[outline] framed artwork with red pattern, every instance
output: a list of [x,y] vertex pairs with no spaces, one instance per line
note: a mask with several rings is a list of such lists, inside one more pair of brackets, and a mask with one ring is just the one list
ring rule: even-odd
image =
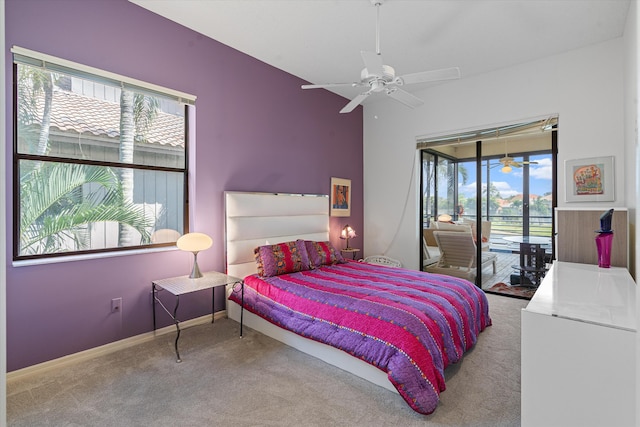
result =
[[331,207],[330,216],[339,216],[346,217],[350,216],[351,198],[351,180],[347,179],[331,177]]

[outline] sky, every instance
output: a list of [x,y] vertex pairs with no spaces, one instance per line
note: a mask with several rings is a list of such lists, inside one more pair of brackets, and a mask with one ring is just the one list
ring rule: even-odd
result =
[[[529,161],[536,161],[539,163],[529,165],[530,181],[530,193],[541,196],[552,191],[551,185],[552,169],[551,154],[543,155],[531,156]],[[523,174],[521,168],[513,168],[510,173],[503,173],[499,167],[495,167],[490,170],[491,181],[500,193],[501,198],[506,199],[512,196],[522,193],[523,186],[522,181]],[[475,163],[465,163],[468,173],[468,182],[465,184],[459,183],[459,193],[463,194],[467,197],[475,197],[477,183],[475,179],[476,170]],[[515,158],[516,161],[521,159]]]

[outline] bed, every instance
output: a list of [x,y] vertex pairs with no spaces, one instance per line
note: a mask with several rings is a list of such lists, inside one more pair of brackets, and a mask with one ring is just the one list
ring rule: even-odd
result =
[[[225,192],[227,273],[245,279],[243,324],[401,395],[410,407],[420,413],[429,414],[437,408],[440,392],[445,389],[444,370],[449,364],[457,362],[476,342],[479,333],[491,324],[486,297],[481,290],[463,279],[341,259],[339,251],[329,250],[329,197],[321,195],[293,195]],[[265,277],[256,274],[258,266],[253,256],[257,246],[264,257],[275,247],[311,257],[276,273],[267,263],[260,268]],[[240,319],[239,294],[228,288],[228,316],[236,321]],[[315,268],[299,268],[306,263]]]

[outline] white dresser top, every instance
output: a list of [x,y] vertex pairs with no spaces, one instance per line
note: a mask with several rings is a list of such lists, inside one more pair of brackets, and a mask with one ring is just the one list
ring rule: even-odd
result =
[[627,269],[622,267],[600,268],[596,265],[574,263],[555,261],[530,302],[525,309],[530,312],[554,316],[632,331],[636,331],[636,285]]

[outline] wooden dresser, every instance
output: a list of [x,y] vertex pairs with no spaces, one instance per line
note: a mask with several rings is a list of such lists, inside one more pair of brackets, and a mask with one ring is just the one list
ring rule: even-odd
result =
[[594,265],[555,261],[530,302],[521,314],[521,423],[522,427],[581,426],[634,426],[636,397],[635,381],[636,351],[636,285],[626,268],[616,267],[604,269]]

